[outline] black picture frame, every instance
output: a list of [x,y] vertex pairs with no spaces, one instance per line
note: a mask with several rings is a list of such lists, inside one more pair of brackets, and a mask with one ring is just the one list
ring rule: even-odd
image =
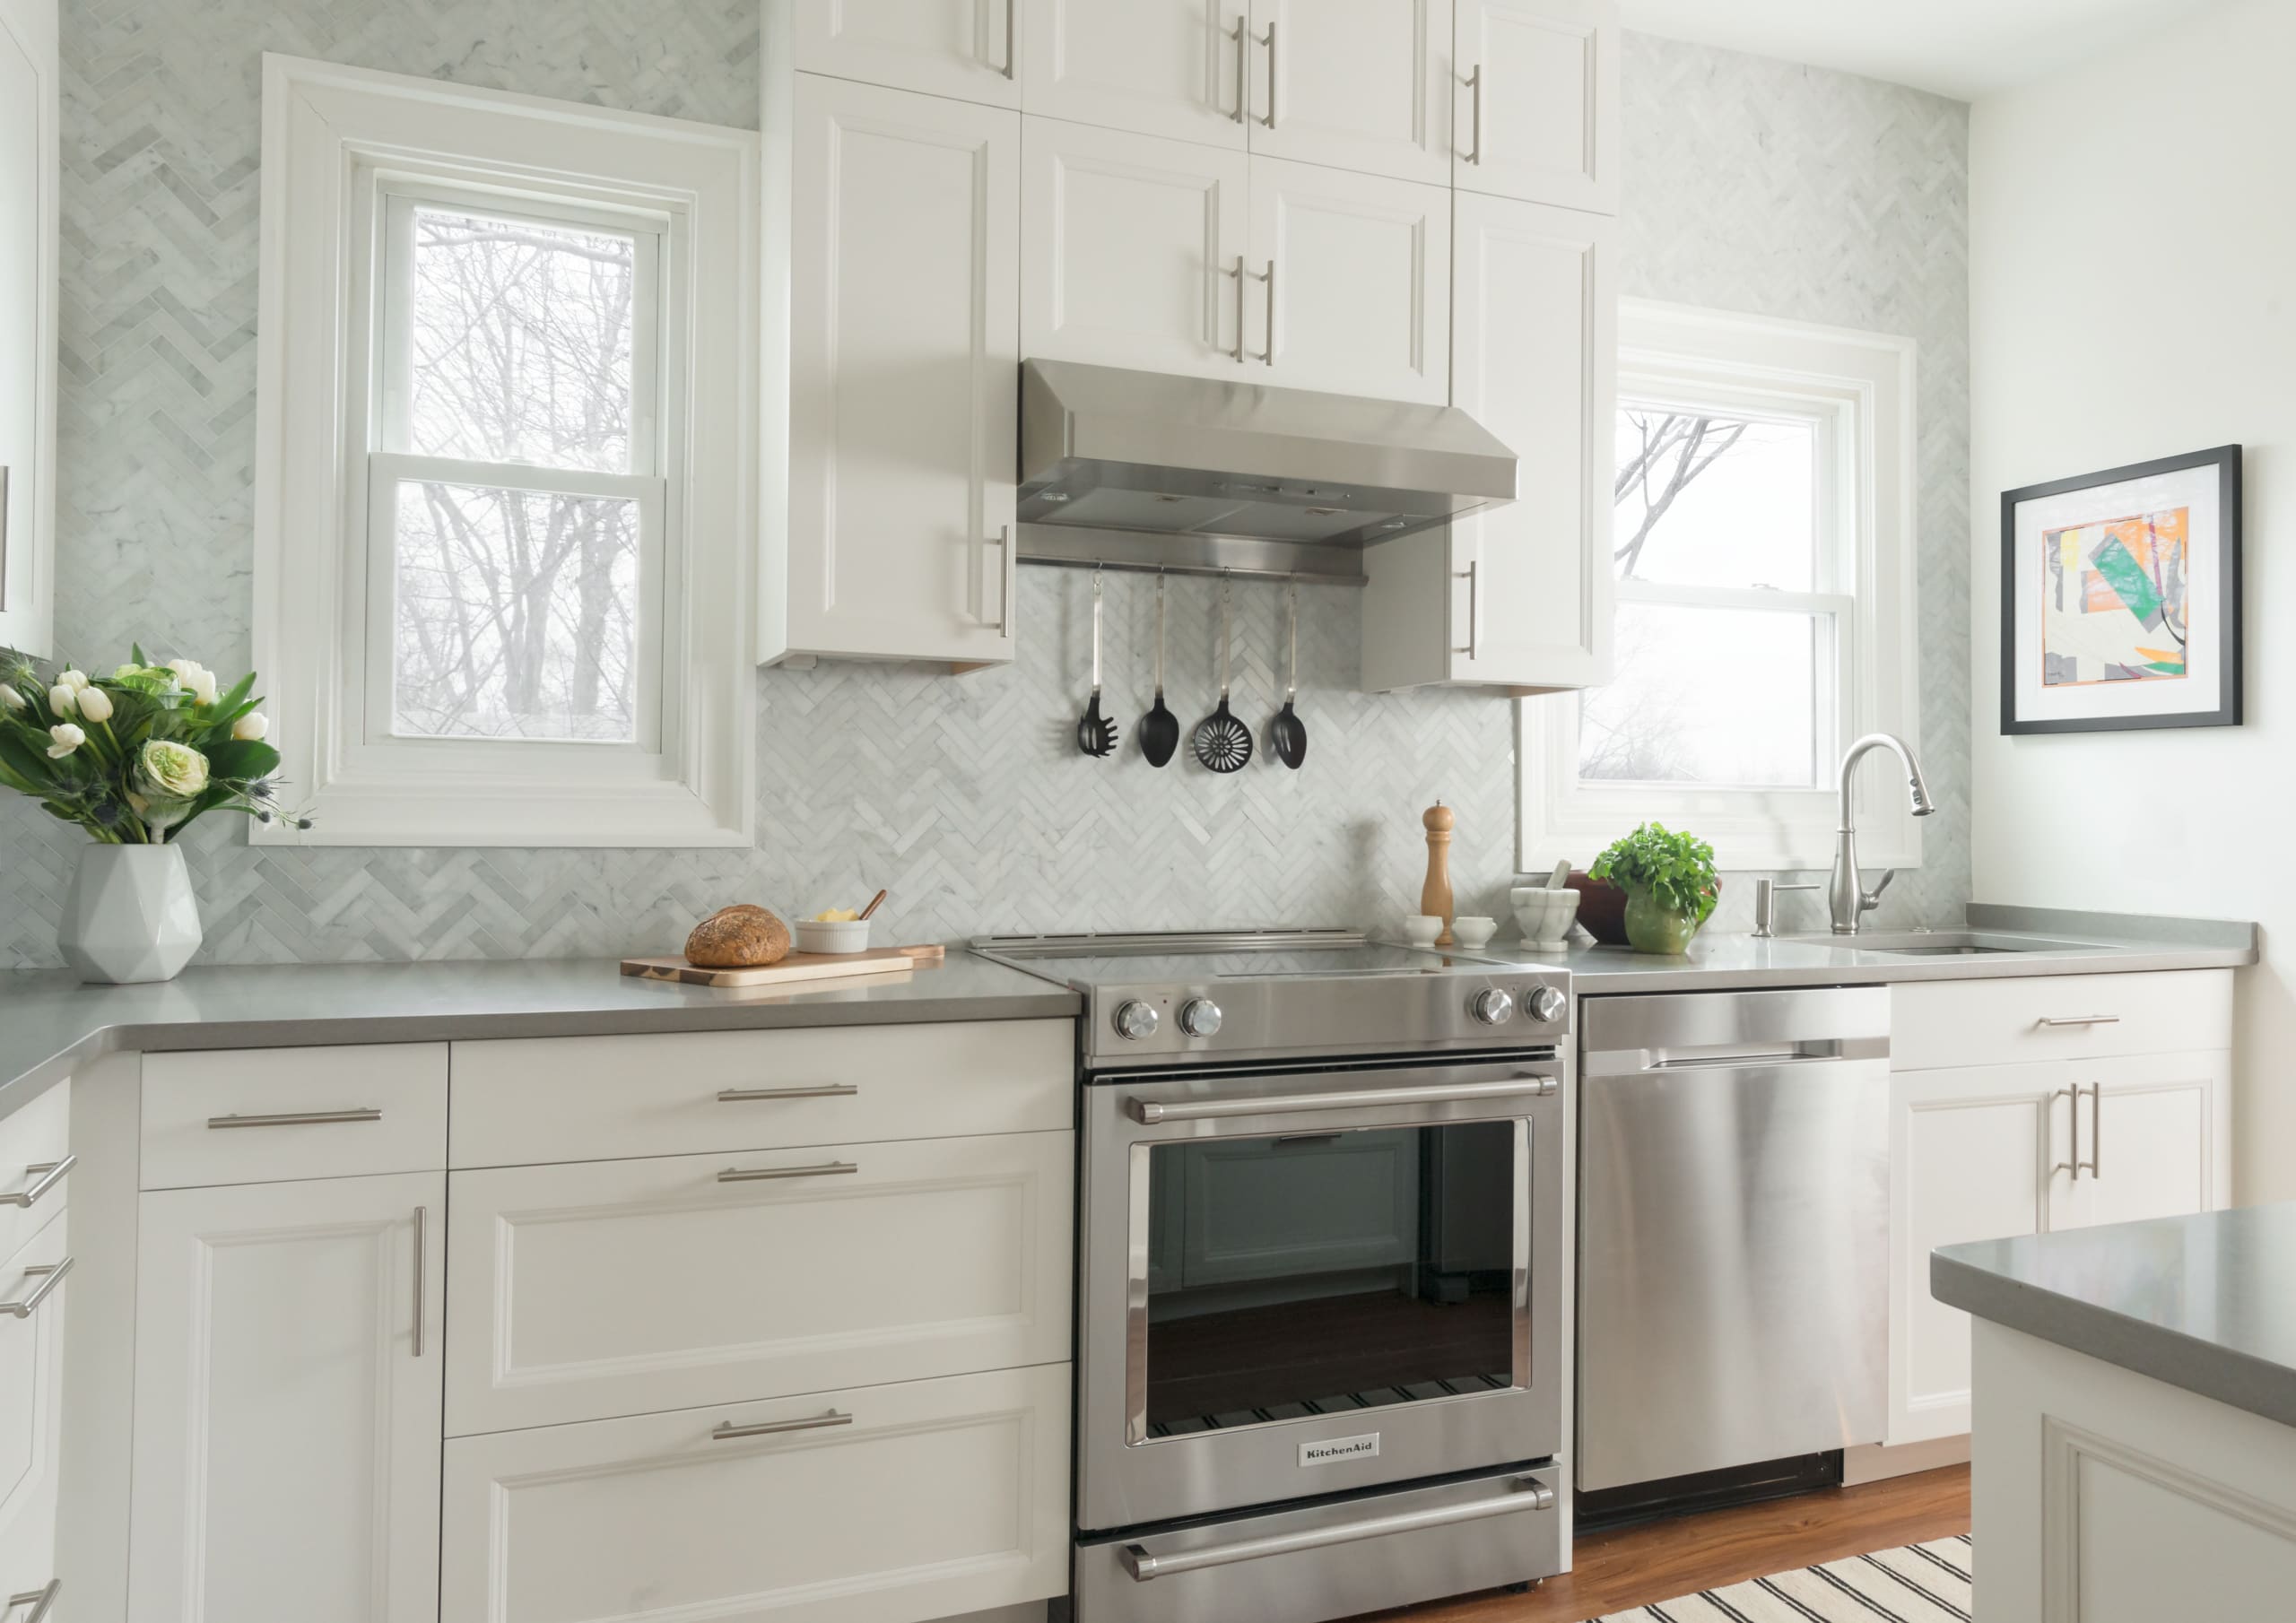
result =
[[[2002,494],[2000,730],[2004,736],[2242,725],[2245,647],[2242,611],[2242,445],[2232,444],[2021,488]],[[2016,712],[2015,665],[2017,560],[2016,516],[2022,503],[2126,482],[2212,466],[2218,472],[2221,567],[2217,624],[2226,629],[2219,703],[2214,710],[2155,715],[2044,720],[2021,718]]]

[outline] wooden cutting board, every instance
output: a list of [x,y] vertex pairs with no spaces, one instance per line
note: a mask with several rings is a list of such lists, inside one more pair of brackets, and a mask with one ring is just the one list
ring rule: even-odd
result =
[[773,965],[727,968],[696,967],[681,956],[625,958],[620,964],[624,976],[711,987],[750,987],[880,975],[935,966],[944,960],[946,950],[937,943],[880,949],[841,954],[791,953]]

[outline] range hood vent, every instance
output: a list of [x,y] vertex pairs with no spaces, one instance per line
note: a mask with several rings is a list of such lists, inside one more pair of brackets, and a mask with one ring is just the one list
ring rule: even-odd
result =
[[1515,499],[1516,455],[1459,408],[1393,402],[1053,360],[1030,360],[1022,368],[1019,519],[1028,525],[1177,537],[1235,537],[1300,546],[1360,550]]

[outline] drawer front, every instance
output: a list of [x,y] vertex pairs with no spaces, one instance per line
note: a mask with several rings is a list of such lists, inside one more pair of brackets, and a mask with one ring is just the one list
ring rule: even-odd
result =
[[[446,1448],[441,1615],[465,1623],[708,1619],[725,1623],[906,1623],[1034,1601],[1067,1591],[1069,1368],[1058,1364],[777,1401],[449,1440]],[[721,1427],[762,1428],[829,1420],[833,1423],[731,1437],[713,1436]]]
[[2197,1052],[2231,1046],[2231,971],[2203,970],[2119,975],[2109,974],[1901,983],[1892,987],[1892,1066],[1900,1071],[2138,1054]]
[[460,1435],[1056,1361],[1070,1349],[1073,1135],[1060,1133],[812,1148],[797,1150],[499,1169],[452,1174],[448,1311],[448,1431]]
[[1074,1113],[1074,1022],[1059,1020],[457,1043],[454,1046],[453,1167],[469,1167],[1066,1129]]
[[145,1190],[435,1170],[444,1167],[446,1152],[448,1049],[441,1044],[223,1051],[147,1055],[143,1062],[141,1185]]
[[70,1082],[57,1084],[0,1122],[0,1260],[10,1256],[43,1228],[68,1200],[71,1169],[65,1168],[61,1176],[52,1176],[69,1153]]
[[[0,1303],[38,1302],[27,1316],[0,1311],[0,1549],[38,1564],[52,1548],[57,1483],[57,1441],[64,1345],[63,1323],[69,1277],[48,1283],[68,1255],[67,1219],[60,1211],[0,1266]],[[46,1584],[53,1571],[0,1571],[0,1601]]]

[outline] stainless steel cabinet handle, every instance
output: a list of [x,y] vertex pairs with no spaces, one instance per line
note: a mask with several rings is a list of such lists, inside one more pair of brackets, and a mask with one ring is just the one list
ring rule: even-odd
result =
[[2035,1023],[2041,1028],[2077,1028],[2119,1023],[2121,1017],[2102,1014],[2072,1017],[2042,1017]]
[[1239,13],[1233,32],[1235,45],[1236,106],[1231,117],[1231,122],[1241,125],[1248,121],[1248,18]]
[[1483,115],[1483,65],[1478,63],[1465,81],[1471,91],[1471,147],[1466,156],[1466,162],[1480,166],[1482,160]]
[[1247,359],[1245,345],[1245,307],[1247,274],[1244,256],[1239,254],[1236,257],[1233,273],[1236,279],[1236,299],[1235,303],[1236,328],[1234,347],[1231,352],[1236,364],[1244,364]]
[[58,1577],[53,1579],[42,1589],[19,1593],[7,1597],[4,1606],[0,1606],[0,1619],[19,1607],[30,1605],[31,1610],[20,1623],[44,1623],[63,1587],[63,1581]]
[[716,1175],[718,1182],[764,1181],[858,1173],[857,1163],[831,1162],[788,1168],[749,1168],[727,1167]]
[[29,1187],[19,1193],[0,1196],[0,1206],[29,1208],[64,1180],[76,1164],[76,1154],[68,1154],[57,1162],[29,1164],[24,1169],[37,1180]]
[[1545,1097],[1553,1093],[1551,1078],[1526,1076],[1513,1079],[1428,1088],[1370,1089],[1341,1092],[1265,1096],[1250,1098],[1162,1102],[1138,1099],[1131,1100],[1130,1112],[1138,1123],[1148,1124],[1283,1113]]
[[999,572],[999,612],[996,622],[996,634],[1001,638],[1010,635],[1014,563],[1010,525],[1000,526],[999,535],[985,542],[985,546],[993,545],[1000,548],[1004,565]]
[[796,1419],[744,1425],[721,1423],[712,1429],[710,1436],[712,1441],[732,1440],[850,1425],[855,1418],[850,1414],[832,1410],[822,1415]]
[[210,1130],[378,1122],[384,1114],[379,1107],[358,1107],[342,1110],[242,1115],[236,1114],[209,1118],[206,1124]]
[[[1275,360],[1274,341],[1276,316],[1276,261],[1271,256],[1262,277],[1265,287],[1264,318],[1265,348],[1256,357],[1272,369]],[[1241,338],[1239,319],[1239,343]]]
[[1363,1519],[1358,1522],[1188,1549],[1159,1557],[1137,1543],[1123,1546],[1118,1557],[1127,1574],[1136,1582],[1248,1560],[1312,1549],[1525,1511],[1551,1509],[1557,1500],[1553,1489],[1531,1479],[1522,1479],[1508,1491],[1491,1497]]
[[1468,586],[1467,640],[1464,648],[1454,646],[1452,652],[1464,654],[1471,662],[1478,657],[1479,638],[1479,558],[1470,560],[1467,570],[1452,572],[1452,579],[1465,579]]
[[413,1357],[419,1359],[423,1356],[426,1308],[426,1256],[425,1236],[427,1211],[424,1206],[417,1206],[413,1211]]
[[731,1089],[719,1090],[716,1096],[718,1102],[743,1102],[853,1097],[860,1091],[857,1084],[825,1084],[824,1085],[772,1089]]
[[2073,1183],[2078,1184],[2083,1166],[2080,1157],[2080,1098],[2082,1089],[2078,1084],[2065,1089],[2053,1090],[2048,1097],[2052,1102],[2051,1115],[2053,1119],[2053,1100],[2061,1096],[2071,1100],[2071,1133],[2070,1160],[2054,1163],[2051,1169],[2052,1177],[2057,1171],[2070,1172]]
[[1260,41],[1266,46],[1268,61],[1267,110],[1261,121],[1265,128],[1272,130],[1277,126],[1277,89],[1276,23],[1271,19],[1266,32]]
[[1021,0],[1006,0],[1004,76],[1010,81],[1015,79],[1017,66],[1016,46],[1016,15]]
[[0,1312],[20,1319],[28,1318],[57,1287],[73,1268],[75,1259],[68,1254],[55,1264],[26,1266],[22,1271],[27,1279],[40,1275],[39,1282],[19,1301],[0,1303]]
[[[2092,1083],[2090,1087],[2091,1115],[2090,1153],[2088,1169],[2092,1178],[2099,1178],[2101,1175],[2100,1157],[2101,1124],[2101,1083]],[[2077,1098],[2075,1107],[2077,1113]]]

